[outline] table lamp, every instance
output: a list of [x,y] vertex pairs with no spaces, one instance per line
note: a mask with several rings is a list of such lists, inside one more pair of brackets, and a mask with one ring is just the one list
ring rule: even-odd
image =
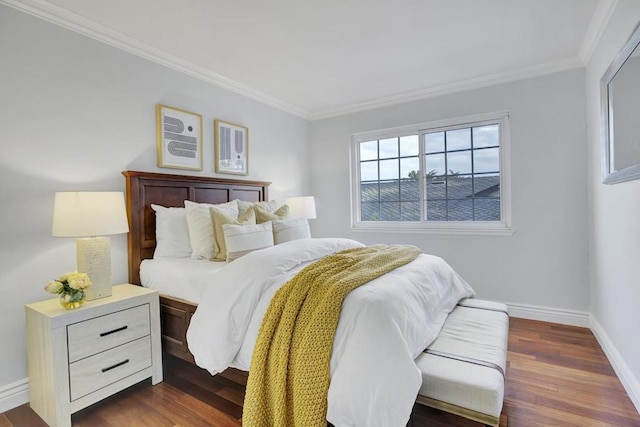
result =
[[106,235],[126,233],[129,231],[125,207],[124,196],[122,192],[57,192],[55,196],[52,235],[58,237],[79,237],[76,242],[77,256],[77,270],[87,274],[93,285],[86,290],[87,301],[112,295],[112,278],[110,240]]
[[312,196],[302,196],[298,197],[292,197],[286,199],[286,203],[289,207],[289,218],[297,218],[316,219],[316,215],[315,198]]

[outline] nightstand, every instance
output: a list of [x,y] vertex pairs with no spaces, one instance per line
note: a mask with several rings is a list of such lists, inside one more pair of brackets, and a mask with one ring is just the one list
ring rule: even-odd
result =
[[159,296],[157,291],[134,285],[124,284],[113,287],[112,296],[86,302],[83,307],[72,310],[64,310],[56,299],[26,305],[26,317],[30,406],[39,416],[51,426],[71,426],[71,414],[145,379],[151,377],[153,385],[162,381],[162,369],[159,309]]

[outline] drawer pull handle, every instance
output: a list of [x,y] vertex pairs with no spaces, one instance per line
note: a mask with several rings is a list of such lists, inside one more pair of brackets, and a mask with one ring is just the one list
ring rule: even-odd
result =
[[111,331],[100,333],[100,337],[108,336],[108,335],[122,331],[128,329],[128,326],[125,325],[125,326],[111,330]]
[[125,360],[115,364],[109,367],[105,368],[102,369],[103,374],[104,373],[110,370],[114,369],[118,367],[126,364],[129,363],[129,359],[125,359]]

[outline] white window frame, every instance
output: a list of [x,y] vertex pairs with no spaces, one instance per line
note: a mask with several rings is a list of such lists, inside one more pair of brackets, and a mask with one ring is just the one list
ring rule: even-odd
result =
[[[510,140],[509,115],[507,111],[497,112],[429,122],[406,126],[352,134],[350,151],[351,177],[350,187],[351,191],[351,230],[369,232],[399,232],[435,234],[488,235],[511,235],[516,231],[512,228],[511,215],[511,187]],[[500,189],[501,221],[360,221],[360,214],[360,156],[359,143],[364,142],[394,137],[399,137],[435,131],[445,127],[449,130],[453,127],[464,128],[498,122],[500,129]],[[421,177],[420,181],[421,191],[421,212],[424,208],[425,189],[424,173],[424,148],[421,137],[420,141],[419,156]]]

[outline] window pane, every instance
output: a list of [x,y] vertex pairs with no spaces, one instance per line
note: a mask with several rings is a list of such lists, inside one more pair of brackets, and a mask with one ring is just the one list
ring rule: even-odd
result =
[[386,202],[380,204],[380,219],[383,221],[400,221],[400,202]]
[[419,153],[419,139],[418,135],[409,135],[411,136],[400,137],[400,157],[411,156],[417,156]]
[[419,200],[414,202],[403,202],[400,204],[401,210],[401,221],[421,221],[420,214],[420,204]]
[[373,160],[378,158],[377,145],[377,141],[369,141],[360,143],[360,160]]
[[361,181],[378,181],[378,161],[370,161],[368,162],[361,162],[360,165]]
[[446,201],[431,201],[427,203],[427,220],[432,221],[446,221],[447,217],[446,216]]
[[500,197],[500,175],[483,175],[474,177],[474,188],[476,197]]
[[441,176],[445,174],[445,154],[432,154],[425,156],[425,168],[428,178],[431,177]]
[[391,160],[384,160],[380,161],[380,180],[395,180],[399,179],[399,159],[393,159]]
[[488,148],[486,149],[474,150],[473,154],[474,158],[474,173],[491,172],[499,172],[500,168],[499,152],[499,148]]
[[499,125],[494,124],[492,125],[482,126],[473,128],[473,144],[474,148],[477,148],[493,146],[499,146]]
[[380,216],[379,215],[379,205],[376,201],[375,203],[361,203],[361,221],[378,221]]
[[417,180],[420,176],[419,171],[419,161],[418,157],[411,157],[405,158],[400,159],[400,178],[412,178]]
[[460,199],[469,198],[473,196],[472,182],[473,182],[472,177],[447,177],[447,199]]
[[400,201],[400,182],[397,180],[389,182],[380,182],[380,201]]
[[379,158],[389,158],[398,157],[398,138],[391,138],[389,139],[384,139],[379,141]]
[[500,198],[490,199],[477,198],[475,201],[475,221],[498,221],[501,219],[500,210]]
[[471,161],[471,150],[459,152],[447,153],[447,174],[468,174],[472,172]]
[[444,132],[439,132],[435,133],[430,133],[425,135],[425,153],[444,152],[445,148],[444,141]]
[[400,200],[405,201],[420,201],[420,193],[419,195],[420,190],[419,181],[416,179],[409,180],[402,180],[400,183]]
[[426,185],[427,189],[427,195],[426,193],[427,200],[442,200],[446,199],[446,186],[445,181],[441,180],[435,180],[431,181],[428,181]]
[[448,200],[448,221],[473,221],[473,199],[468,199],[466,200]]
[[466,128],[446,132],[446,147],[447,151],[465,149],[471,149],[471,137],[470,128]]
[[379,187],[377,182],[371,183],[361,183],[361,202],[377,202],[379,199]]

